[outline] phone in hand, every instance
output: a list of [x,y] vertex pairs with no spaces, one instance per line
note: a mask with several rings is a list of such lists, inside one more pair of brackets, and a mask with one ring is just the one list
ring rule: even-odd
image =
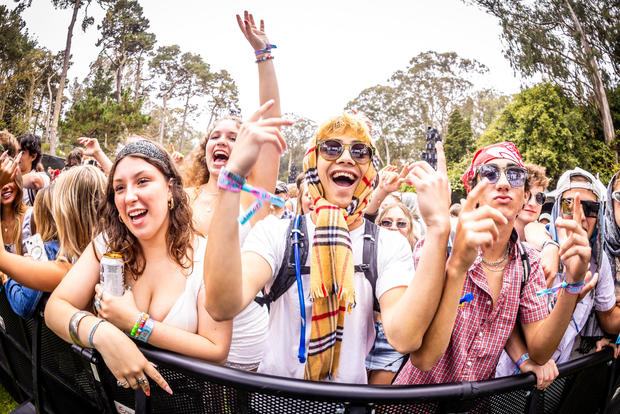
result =
[[48,259],[43,242],[41,237],[38,233],[31,236],[24,241],[26,248],[26,252],[33,258],[38,261],[48,261]]

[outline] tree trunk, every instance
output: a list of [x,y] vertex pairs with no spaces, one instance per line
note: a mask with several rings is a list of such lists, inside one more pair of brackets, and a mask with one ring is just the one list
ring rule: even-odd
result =
[[167,97],[165,94],[163,97],[163,101],[161,117],[160,122],[160,128],[159,141],[160,145],[163,145],[163,141],[165,125],[165,121],[167,104]]
[[601,74],[596,61],[592,50],[585,33],[569,1],[565,0],[565,3],[575,26],[575,32],[579,35],[584,51],[584,56],[589,67],[590,71],[590,76],[594,84],[593,87],[604,133],[605,141],[608,145],[615,137],[615,132],[609,104],[604,86],[601,78]]
[[51,113],[53,102],[53,96],[51,86],[51,80],[52,76],[51,76],[47,78],[48,98],[48,106],[45,119],[45,128],[44,135],[47,139],[48,143],[50,139],[50,123]]
[[139,56],[137,60],[137,65],[135,79],[135,80],[134,101],[138,102],[139,96],[139,91],[141,83],[141,66],[142,58]]
[[191,95],[192,90],[192,86],[191,83],[187,92],[186,101],[183,116],[181,130],[181,134],[179,148],[179,152],[182,152],[184,144],[185,138],[185,131],[187,114],[188,112],[189,102]]
[[50,144],[50,149],[49,153],[52,155],[56,155],[56,148],[58,140],[57,132],[63,96],[64,89],[70,58],[71,44],[74,25],[76,21],[79,9],[82,4],[81,0],[75,0],[75,3],[71,21],[68,28],[66,44],[64,55],[63,67],[56,96],[49,138]]
[[389,150],[388,141],[386,137],[384,135],[384,142],[386,153],[386,160],[387,164],[385,165],[391,165],[391,159]]
[[31,125],[31,121],[34,104],[34,100],[35,90],[34,81],[30,85],[27,96],[26,103],[26,108],[25,123],[27,126],[29,131],[32,131]]
[[127,58],[124,55],[119,58],[118,65],[116,72],[116,100],[119,105],[120,105],[121,101],[122,83],[123,72]]
[[43,96],[40,96],[40,97],[36,111],[36,116],[33,124],[33,128],[32,129],[34,134],[36,135],[38,123],[39,121],[39,117],[41,113],[41,109],[43,104]]

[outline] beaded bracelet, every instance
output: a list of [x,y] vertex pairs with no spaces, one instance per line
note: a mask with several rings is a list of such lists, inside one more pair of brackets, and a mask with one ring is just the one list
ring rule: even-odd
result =
[[148,340],[151,334],[154,324],[154,320],[149,317],[145,323],[140,333],[136,338],[137,339],[141,341],[146,343]]
[[256,63],[260,63],[269,60],[273,60],[274,58],[273,56],[269,55],[268,56],[264,56],[259,58],[254,62]]
[[273,49],[277,48],[277,46],[272,44],[266,43],[265,48],[263,49],[255,50],[255,55],[257,56],[264,53],[268,53]]
[[144,325],[144,323],[148,318],[148,314],[147,314],[143,312],[139,316],[130,333],[131,338],[137,338],[135,337],[139,334],[138,331],[139,329],[141,324]]
[[528,352],[524,353],[516,363],[517,367],[515,371],[515,374],[517,374],[520,372],[520,368],[521,366],[525,361],[530,359]]

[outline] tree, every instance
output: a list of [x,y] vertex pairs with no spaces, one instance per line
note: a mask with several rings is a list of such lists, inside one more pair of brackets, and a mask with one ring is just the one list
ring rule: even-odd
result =
[[578,103],[586,102],[598,109],[605,141],[608,145],[616,136],[607,96],[606,89],[617,85],[620,74],[620,50],[618,46],[620,39],[620,3],[616,0],[595,0],[584,2],[579,2],[572,0],[541,0],[536,2],[489,0],[469,0],[499,19],[503,32],[502,36],[505,42],[505,54],[513,67],[527,77],[539,74],[557,84]]
[[474,151],[473,133],[469,119],[465,119],[458,110],[454,110],[450,117],[447,128],[447,132],[444,138],[444,145],[447,164],[453,164],[458,162]]
[[138,66],[140,66],[142,54],[151,50],[155,42],[155,35],[147,32],[149,25],[149,20],[143,16],[143,9],[136,0],[104,0],[107,7],[106,14],[102,22],[98,27],[101,32],[101,37],[95,45],[102,48],[102,53],[110,62],[115,72],[116,88],[116,101],[120,104],[122,91],[122,81],[125,68],[131,58],[139,59]]
[[220,117],[227,113],[239,116],[241,115],[238,98],[238,90],[236,85],[229,73],[225,69],[219,72],[214,74],[213,78],[207,83],[201,85],[207,92],[209,99],[207,106],[210,112],[210,116],[207,126],[208,131],[213,123]]
[[474,138],[478,138],[491,124],[494,120],[511,100],[511,96],[501,94],[492,89],[483,89],[476,92],[465,100],[464,104],[459,107],[459,111],[463,117],[470,119],[471,126]]
[[187,74],[181,60],[181,51],[178,45],[159,47],[149,66],[158,77],[159,83],[159,91],[157,97],[162,99],[162,115],[160,124],[159,139],[159,143],[163,145],[163,139],[165,131],[167,103],[172,98],[179,96],[180,92],[178,86],[184,83]]
[[280,162],[279,175],[280,180],[286,182],[294,182],[297,174],[303,170],[303,158],[309,142],[316,132],[317,126],[316,122],[308,118],[291,113],[284,114],[284,118],[294,121],[293,125],[282,130],[283,137],[288,145],[286,151],[282,154]]
[[547,175],[554,181],[566,170],[578,166],[600,175],[602,180],[608,180],[614,172],[613,153],[602,139],[592,134],[592,129],[588,123],[585,109],[576,105],[563,91],[560,86],[544,83],[525,90],[515,96],[513,103],[509,104],[486,132],[478,140],[478,147],[502,141],[512,141],[519,148],[524,160],[547,167]]

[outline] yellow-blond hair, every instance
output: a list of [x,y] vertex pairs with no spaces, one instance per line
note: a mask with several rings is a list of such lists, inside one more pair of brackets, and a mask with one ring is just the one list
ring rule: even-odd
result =
[[52,214],[54,183],[38,191],[36,195],[33,207],[34,209],[33,216],[36,232],[40,234],[43,241],[46,242],[58,239],[56,224]]
[[52,213],[57,226],[58,238],[60,245],[57,259],[65,261],[72,262],[78,258],[94,236],[94,232],[97,224],[97,209],[104,196],[106,179],[105,175],[94,166],[87,165],[75,167],[61,174],[55,182],[54,196]]
[[315,140],[318,141],[323,139],[342,136],[346,136],[372,144],[372,141],[367,121],[362,116],[347,112],[343,112],[341,115],[333,117],[321,124],[317,132]]

